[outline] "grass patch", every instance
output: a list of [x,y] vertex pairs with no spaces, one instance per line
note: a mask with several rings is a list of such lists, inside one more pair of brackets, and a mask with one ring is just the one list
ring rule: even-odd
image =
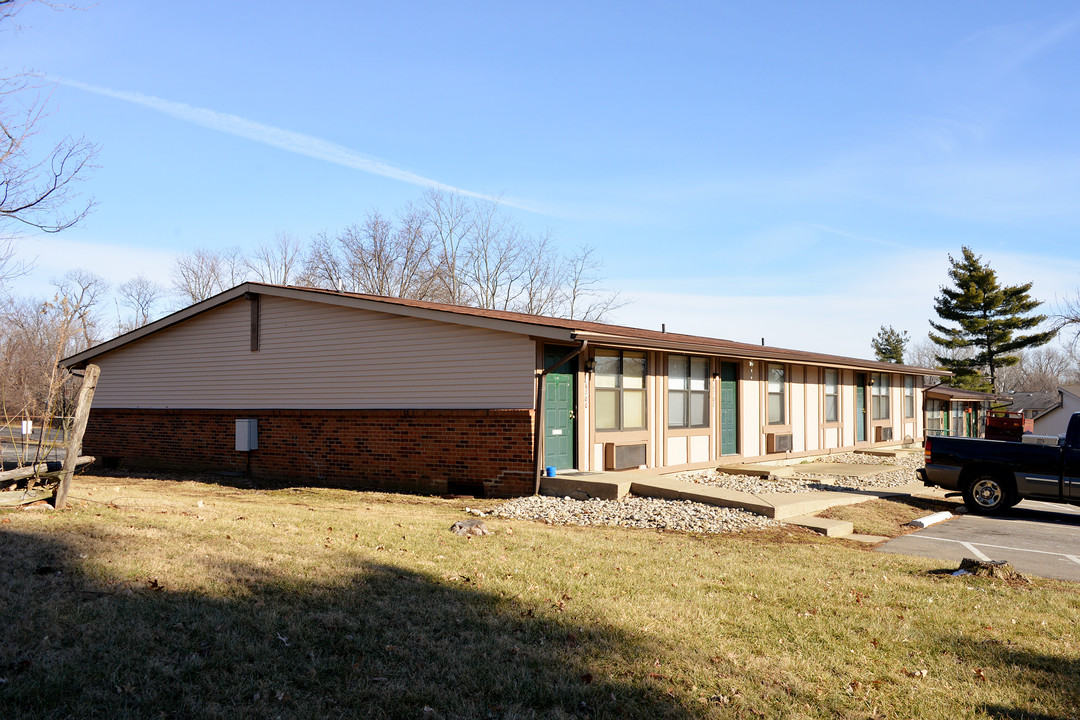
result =
[[65,512],[0,512],[0,599],[5,637],[0,646],[0,707],[4,718],[89,717],[132,718],[708,718],[713,717],[902,718],[1073,717],[1079,704],[1078,586],[1045,579],[1021,589],[988,580],[938,575],[936,562],[870,553],[790,528],[717,537],[609,528],[554,527],[530,522],[486,519],[494,535],[467,540],[447,531],[469,502],[297,487],[263,491],[187,481],[84,477],[76,481],[74,506]]
[[876,499],[852,505],[834,507],[818,514],[822,517],[853,522],[854,533],[882,536],[892,538],[908,534],[919,529],[908,525],[911,521],[941,511],[953,511],[963,503],[911,496],[906,496],[893,499]]

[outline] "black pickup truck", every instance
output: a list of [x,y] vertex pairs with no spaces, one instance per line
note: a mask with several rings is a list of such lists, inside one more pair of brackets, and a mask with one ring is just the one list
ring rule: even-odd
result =
[[1071,417],[1064,440],[1031,439],[1037,442],[1017,442],[936,436],[928,437],[924,444],[926,467],[917,471],[924,484],[962,492],[966,507],[972,512],[986,515],[1000,513],[1024,499],[1080,504],[1080,412]]

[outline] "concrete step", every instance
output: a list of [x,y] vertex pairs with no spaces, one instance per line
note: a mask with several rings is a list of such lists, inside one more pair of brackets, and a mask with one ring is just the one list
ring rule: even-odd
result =
[[804,515],[788,518],[785,522],[812,530],[828,537],[843,537],[850,536],[853,532],[853,524],[849,521],[816,517],[811,515]]

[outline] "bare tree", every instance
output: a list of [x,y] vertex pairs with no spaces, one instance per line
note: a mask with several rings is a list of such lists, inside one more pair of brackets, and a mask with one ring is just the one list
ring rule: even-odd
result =
[[317,287],[536,314],[559,315],[576,319],[597,320],[623,304],[617,295],[601,289],[599,272],[600,266],[591,248],[583,248],[573,255],[564,255],[557,248],[550,231],[537,235],[526,234],[517,220],[497,202],[472,200],[450,193],[430,189],[419,206],[408,205],[392,220],[373,209],[360,226],[350,226],[334,238],[324,233],[312,239],[303,274],[304,282]]
[[467,305],[471,299],[465,279],[464,269],[469,257],[469,239],[472,231],[473,219],[472,207],[462,195],[429,188],[422,200],[426,218],[426,233],[437,257],[435,278],[437,299],[450,304]]
[[120,285],[117,291],[120,297],[120,302],[130,313],[127,320],[118,319],[118,332],[122,333],[137,329],[151,322],[155,315],[155,307],[157,303],[164,295],[164,289],[158,284],[140,275]]
[[[259,245],[250,256],[238,263],[241,267],[245,267],[258,281],[276,285],[287,285],[298,280],[302,270],[304,251],[303,243],[294,236],[283,232],[276,234],[273,241]],[[239,284],[237,275],[233,271],[229,287]],[[244,257],[237,252],[231,257]]]
[[424,232],[425,216],[409,204],[399,215],[396,223],[375,210],[369,212],[363,224],[350,226],[334,238],[322,233],[312,240],[305,268],[304,280],[313,286],[352,292],[418,299],[432,299],[434,292],[432,249],[429,238]]
[[96,310],[103,295],[108,291],[109,285],[102,277],[83,269],[70,270],[60,281],[54,283],[62,300],[67,305],[65,315],[70,315],[70,323],[72,327],[71,338],[78,343],[80,349],[85,349],[99,340],[99,321],[96,315]]
[[473,220],[468,240],[463,273],[464,286],[468,289],[469,304],[486,309],[513,310],[519,298],[523,293],[522,280],[530,265],[523,261],[528,245],[519,226],[493,202],[478,202],[473,204],[472,213]]
[[354,292],[360,292],[351,278],[346,278],[347,272],[344,259],[338,248],[339,239],[330,237],[325,231],[312,238],[300,280],[301,284],[324,289]]
[[16,299],[5,304],[0,313],[0,407],[5,421],[0,427],[11,427],[12,421],[22,418],[38,418],[44,431],[51,429],[53,417],[64,412],[71,400],[67,373],[58,367],[60,359],[85,349],[99,339],[96,331],[98,326],[95,309],[107,286],[102,279],[86,271],[74,270],[57,283],[58,293],[50,300]]
[[523,252],[525,271],[522,283],[522,291],[517,303],[516,311],[537,315],[560,315],[565,294],[564,289],[567,266],[566,262],[552,262],[552,257],[558,257],[558,252],[553,244],[551,231],[532,237]]
[[1020,355],[1020,362],[1009,368],[1007,374],[1003,374],[1004,382],[1003,387],[1006,392],[1018,391],[1034,392],[1043,391],[1053,391],[1061,386],[1075,383],[1080,377],[1080,365],[1076,356],[1072,350],[1051,345],[1029,350]]
[[627,304],[619,295],[602,289],[600,274],[601,263],[594,257],[594,249],[584,245],[568,262],[569,271],[564,282],[566,296],[564,313],[566,317],[589,321],[601,321],[611,312]]
[[197,249],[192,252],[178,257],[174,260],[171,272],[173,290],[181,298],[181,305],[198,303],[226,289],[230,272],[229,263],[220,253],[205,249]]
[[1071,343],[1074,348],[1080,344],[1080,290],[1073,295],[1066,298],[1060,303],[1053,317],[1056,327],[1072,334]]
[[[15,261],[15,242],[21,229],[52,233],[62,231],[80,222],[95,205],[93,199],[76,204],[77,184],[91,167],[98,148],[83,138],[65,138],[43,151],[35,150],[33,140],[41,131],[47,108],[47,95],[35,76],[24,73],[0,78],[0,286],[29,269],[26,265]],[[0,5],[0,31],[9,29],[11,20],[29,1],[1,0]],[[43,5],[61,9],[70,6],[42,1]]]

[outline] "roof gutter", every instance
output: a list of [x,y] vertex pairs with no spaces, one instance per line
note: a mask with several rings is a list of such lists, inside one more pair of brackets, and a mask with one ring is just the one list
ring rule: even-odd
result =
[[895,368],[891,368],[892,363],[875,363],[869,360],[865,365],[858,362],[844,362],[839,359],[809,358],[791,351],[767,348],[756,350],[726,348],[706,343],[698,343],[682,341],[646,340],[591,333],[575,332],[575,339],[589,339],[595,344],[628,349],[651,351],[668,351],[693,352],[711,356],[745,360],[753,360],[785,362],[796,364],[832,367],[842,369],[883,372],[890,371],[904,374],[946,377],[954,374],[949,371],[895,364]]
[[587,348],[589,340],[582,340],[581,345],[551,365],[537,372],[537,409],[535,414],[536,420],[534,431],[535,472],[534,485],[534,494],[539,495],[540,487],[544,464],[544,443],[545,415],[544,411],[545,379],[547,374],[583,353]]

